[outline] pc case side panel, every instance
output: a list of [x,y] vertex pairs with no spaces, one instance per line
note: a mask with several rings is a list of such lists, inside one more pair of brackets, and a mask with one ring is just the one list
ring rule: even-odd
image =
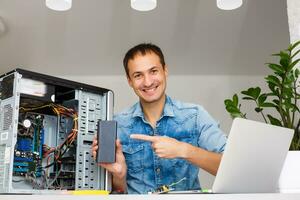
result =
[[16,72],[5,76],[0,79],[1,83],[1,88],[0,111],[0,193],[11,193],[15,192],[12,186],[12,172],[13,168],[14,148],[16,143],[17,133],[19,105],[20,99],[20,94],[18,90],[21,77],[22,76]]
[[[108,91],[105,95],[105,104],[103,104],[103,108],[105,105],[106,111],[106,120],[113,120],[113,116],[114,100],[114,96],[112,91]],[[105,170],[105,190],[110,191],[112,191],[112,174]]]
[[104,105],[106,100],[104,95],[96,94],[80,90],[76,90],[76,98],[79,104],[78,107],[78,128],[76,161],[76,171],[75,190],[92,189],[105,189],[105,171],[102,167],[101,169],[94,160],[91,154],[91,145],[95,134],[97,129],[97,120],[106,120],[106,108],[102,106]]

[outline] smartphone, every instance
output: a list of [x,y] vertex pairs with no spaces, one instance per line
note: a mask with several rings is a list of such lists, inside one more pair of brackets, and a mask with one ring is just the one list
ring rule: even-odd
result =
[[115,162],[116,148],[117,126],[117,122],[112,120],[104,121],[99,120],[98,123],[97,135],[98,145],[99,147],[97,153],[97,163],[113,163]]

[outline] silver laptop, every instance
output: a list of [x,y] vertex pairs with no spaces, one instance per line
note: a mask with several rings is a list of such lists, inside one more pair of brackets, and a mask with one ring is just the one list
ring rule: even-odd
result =
[[269,193],[276,192],[278,184],[278,180],[291,142],[294,132],[294,130],[245,119],[240,118],[236,118],[233,122],[224,153],[212,188],[212,193]]
[[197,194],[202,193],[272,193],[277,192],[278,180],[295,130],[286,128],[275,126],[260,122],[239,118],[235,118],[232,125],[225,149],[212,189],[184,191],[174,191],[168,192],[174,194],[182,194],[193,193]]

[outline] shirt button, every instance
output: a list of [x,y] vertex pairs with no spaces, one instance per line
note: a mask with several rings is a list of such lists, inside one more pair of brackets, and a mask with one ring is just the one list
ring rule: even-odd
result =
[[160,168],[157,168],[156,171],[158,173],[160,173]]

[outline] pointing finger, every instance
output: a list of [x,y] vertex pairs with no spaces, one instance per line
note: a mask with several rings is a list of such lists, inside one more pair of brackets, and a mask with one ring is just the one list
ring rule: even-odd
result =
[[151,136],[140,134],[131,134],[130,137],[132,139],[142,140],[151,142],[155,142],[157,140],[156,136]]

